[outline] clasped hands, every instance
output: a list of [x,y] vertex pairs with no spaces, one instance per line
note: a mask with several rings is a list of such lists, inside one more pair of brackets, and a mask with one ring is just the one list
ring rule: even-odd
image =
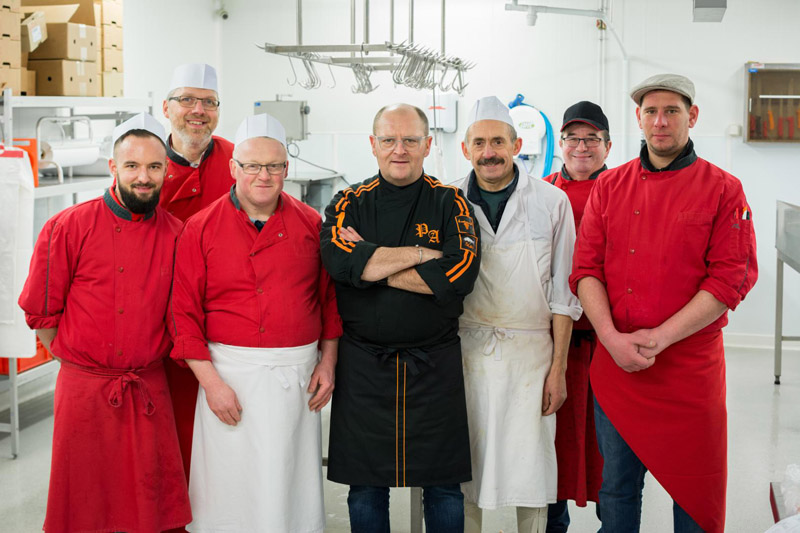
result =
[[618,366],[627,372],[635,372],[647,369],[655,363],[656,356],[673,343],[658,327],[651,329],[641,329],[627,334],[616,331],[600,339]]

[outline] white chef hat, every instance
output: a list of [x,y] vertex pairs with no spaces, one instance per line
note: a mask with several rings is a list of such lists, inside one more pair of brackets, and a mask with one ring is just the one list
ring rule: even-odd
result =
[[244,119],[238,128],[235,137],[235,147],[237,147],[247,140],[252,138],[261,137],[268,137],[277,140],[286,147],[286,135],[285,130],[281,123],[275,118],[268,114],[264,113],[250,116]]
[[509,108],[504,104],[495,96],[488,96],[478,99],[470,111],[467,120],[467,129],[477,121],[486,120],[494,120],[507,123],[513,127],[514,125],[509,112]]
[[217,74],[215,69],[211,66],[203,63],[182,64],[175,68],[169,88],[169,92],[178,88],[187,87],[212,90],[218,92]]
[[143,112],[132,117],[114,128],[112,136],[112,154],[113,152],[113,147],[121,136],[132,130],[145,130],[151,133],[157,137],[166,145],[166,134],[165,129],[162,124],[157,121],[154,117],[147,113]]

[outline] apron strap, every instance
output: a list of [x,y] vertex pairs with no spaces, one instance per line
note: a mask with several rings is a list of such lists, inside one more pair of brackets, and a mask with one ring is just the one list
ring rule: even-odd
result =
[[116,379],[113,383],[111,393],[109,394],[108,401],[111,406],[117,408],[121,406],[123,402],[125,389],[130,385],[137,385],[145,408],[144,413],[147,417],[151,415],[155,412],[155,406],[146,383],[135,371],[127,371]]

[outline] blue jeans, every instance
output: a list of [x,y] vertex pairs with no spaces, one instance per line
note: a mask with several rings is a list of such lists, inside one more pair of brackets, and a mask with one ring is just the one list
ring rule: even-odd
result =
[[[599,495],[599,513],[602,525],[598,533],[639,533],[641,519],[642,493],[644,485],[644,477],[647,469],[618,433],[595,399],[595,422],[598,445],[604,461],[603,470],[603,479]],[[674,533],[703,533],[698,525],[677,503],[673,502]]]
[[[423,505],[425,525],[427,533],[464,533],[464,513],[463,496],[459,484],[443,485],[444,486],[423,487]],[[351,533],[390,533],[389,502],[389,487],[354,486],[350,487],[348,499]]]

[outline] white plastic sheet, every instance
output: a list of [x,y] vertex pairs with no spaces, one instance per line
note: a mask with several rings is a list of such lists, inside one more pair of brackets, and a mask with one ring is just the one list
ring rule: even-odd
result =
[[24,151],[14,148],[0,148],[0,357],[31,357],[35,355],[35,335],[26,325],[23,312],[17,305],[17,298],[21,291],[27,275],[33,247],[33,226],[34,184],[30,163]]

